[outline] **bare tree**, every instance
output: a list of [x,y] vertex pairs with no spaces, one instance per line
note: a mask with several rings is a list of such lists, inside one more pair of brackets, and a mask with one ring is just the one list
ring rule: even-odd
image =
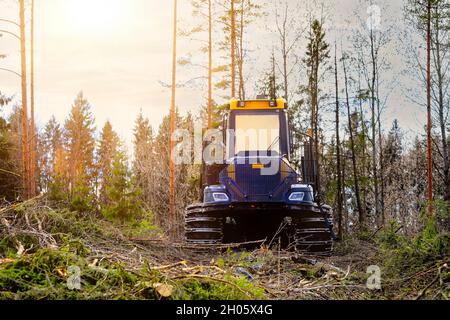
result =
[[263,7],[254,0],[226,0],[224,1],[218,1],[217,5],[222,9],[222,13],[218,20],[222,26],[222,35],[219,42],[219,48],[224,54],[222,58],[231,62],[216,68],[215,71],[230,71],[224,80],[217,83],[216,86],[219,89],[228,89],[231,87],[230,93],[233,98],[245,99],[246,93],[246,80],[244,67],[246,63],[247,53],[245,38],[248,27],[257,17],[261,16],[261,11]]
[[342,237],[342,214],[343,200],[342,193],[343,195],[342,186],[342,178],[341,155],[340,128],[340,113],[339,90],[338,74],[337,51],[337,47],[335,44],[335,75],[336,103],[335,116],[336,128],[335,132],[336,140],[336,164],[337,182],[336,199],[337,197],[338,234],[338,238],[341,239]]
[[170,183],[169,187],[170,189],[170,216],[173,220],[175,216],[175,167],[173,151],[175,146],[175,142],[173,138],[173,134],[175,130],[175,126],[176,124],[175,119],[176,79],[177,53],[177,0],[174,0],[174,6],[173,29],[172,68],[172,92],[171,96],[170,133],[169,139],[170,139]]
[[[191,0],[191,4],[193,8],[193,16],[199,18],[195,20],[195,25],[190,30],[178,32],[180,36],[189,38],[190,40],[201,43],[200,52],[201,54],[207,53],[207,58],[208,62],[205,64],[193,62],[191,53],[186,57],[178,59],[178,64],[182,66],[196,67],[207,72],[207,77],[195,77],[190,81],[207,79],[207,124],[208,128],[212,128],[214,124],[213,113],[214,104],[213,95],[213,75],[214,71],[213,66],[213,47],[214,49],[213,36],[214,28],[213,21],[214,17],[213,8],[213,0]],[[202,39],[202,38],[198,36],[206,32],[207,34],[207,40]],[[204,25],[207,24],[208,26],[205,31]]]
[[298,50],[298,45],[304,34],[305,28],[300,26],[301,22],[297,21],[299,15],[298,8],[293,8],[290,6],[288,1],[284,1],[283,6],[280,11],[276,8],[275,16],[276,22],[276,28],[278,33],[280,44],[280,51],[282,60],[281,65],[277,63],[278,69],[281,75],[283,83],[284,98],[287,102],[289,106],[292,95],[289,88],[289,80],[291,76],[300,62],[294,51]]
[[[383,51],[391,42],[390,34],[392,28],[389,26],[380,27],[372,17],[368,22],[363,20],[357,15],[360,21],[361,27],[354,32],[353,41],[353,45],[355,49],[356,55],[358,78],[363,81],[362,85],[365,88],[360,88],[359,97],[360,104],[364,100],[370,101],[370,131],[371,157],[370,155],[371,164],[369,170],[372,178],[374,211],[376,218],[380,220],[379,224],[384,225],[384,183],[382,147],[382,133],[381,116],[383,107],[381,93],[387,97],[392,90],[385,90],[385,93],[380,90],[382,73],[390,67],[384,55]],[[362,109],[360,114],[363,115]]]
[[342,59],[343,68],[345,85],[345,89],[346,101],[348,120],[348,124],[350,139],[351,156],[352,160],[353,174],[356,201],[359,218],[359,225],[360,229],[364,229],[366,222],[366,216],[362,206],[361,199],[359,184],[356,155],[354,134],[352,122],[352,113],[350,107],[350,102],[348,86],[348,76],[346,62],[347,58],[345,55]]
[[[427,107],[427,144],[428,170],[429,178],[428,184],[429,214],[432,215],[433,192],[442,192],[444,199],[450,200],[450,163],[448,135],[448,117],[450,105],[449,75],[450,57],[450,49],[448,45],[450,34],[449,22],[450,18],[450,3],[446,0],[408,0],[405,8],[406,18],[427,44],[425,65],[421,49],[408,46],[412,69],[416,72],[413,76],[420,81],[419,85],[426,86],[426,104],[422,94],[411,97],[417,104]],[[437,172],[439,177],[432,178],[433,169],[440,161],[433,156],[436,150],[436,156],[442,159],[442,165]],[[435,123],[439,132],[439,138],[435,139],[432,134]]]

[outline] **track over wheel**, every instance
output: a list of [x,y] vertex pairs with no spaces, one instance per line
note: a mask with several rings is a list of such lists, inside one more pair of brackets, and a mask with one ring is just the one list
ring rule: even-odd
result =
[[219,217],[210,212],[206,212],[203,205],[188,206],[185,217],[185,238],[188,243],[193,244],[223,244],[223,234],[224,222],[222,217]]
[[333,242],[332,232],[330,222],[331,217],[328,209],[324,214],[308,214],[304,216],[293,218],[293,237],[295,249],[303,254],[320,255],[328,256],[331,255]]

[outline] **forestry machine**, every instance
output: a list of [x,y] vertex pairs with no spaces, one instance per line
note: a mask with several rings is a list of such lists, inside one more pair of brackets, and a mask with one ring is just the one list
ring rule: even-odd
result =
[[241,243],[250,243],[265,239],[268,245],[281,243],[284,248],[310,254],[329,255],[332,249],[333,227],[331,208],[316,201],[315,187],[317,176],[317,165],[314,155],[312,138],[308,136],[297,157],[299,172],[295,170],[291,160],[291,129],[289,125],[287,107],[284,99],[270,99],[266,96],[259,96],[256,100],[244,101],[232,100],[223,121],[222,128],[218,129],[223,140],[221,161],[208,159],[203,161],[201,182],[203,194],[202,203],[189,206],[186,211],[185,220],[185,239],[189,244],[198,245]]

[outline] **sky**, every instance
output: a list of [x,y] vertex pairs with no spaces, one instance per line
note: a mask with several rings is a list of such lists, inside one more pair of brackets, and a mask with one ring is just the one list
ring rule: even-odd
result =
[[[172,29],[173,2],[157,0],[36,0],[36,38],[35,42],[36,106],[37,123],[41,127],[53,116],[63,123],[78,92],[83,91],[91,106],[99,130],[108,119],[125,142],[131,144],[134,122],[140,111],[149,119],[154,128],[158,127],[164,115],[168,114],[170,106],[170,90],[161,83],[169,83],[171,78]],[[273,17],[263,18],[249,29],[246,44],[252,57],[249,61],[246,72],[254,80],[267,67],[271,50],[277,43],[276,38],[270,28],[273,24]],[[403,97],[403,92],[395,88],[388,99],[388,106],[383,120],[388,128],[393,118],[400,118],[401,126],[409,132],[419,132],[424,123],[424,112]],[[344,48],[349,40],[341,37],[341,31],[357,23],[352,13],[358,10],[364,17],[370,5],[369,1],[342,0],[331,3],[330,20],[333,27],[328,36],[331,41],[344,41]],[[201,87],[181,87],[177,92],[177,105],[182,113],[197,110],[204,101],[206,93]],[[0,53],[7,54],[7,58],[0,61],[0,67],[19,70],[19,44],[15,38],[4,35],[0,40]],[[393,23],[402,19],[401,1],[379,3],[382,21]],[[0,71],[0,90],[5,94],[20,96],[20,79],[15,75]],[[193,16],[188,0],[179,0],[179,21],[181,29],[197,22],[199,18]],[[198,63],[205,63],[204,58],[196,52],[194,41],[180,38],[178,46],[179,58],[191,54]],[[17,0],[0,0],[0,18],[18,20]],[[393,48],[389,58],[395,63],[387,70],[389,78],[395,79],[400,72],[400,58]],[[179,67],[178,72],[179,84],[193,78],[193,69]],[[15,31],[15,27],[0,22],[0,29]],[[288,0],[292,6],[301,5],[300,1]],[[273,12],[273,6],[266,4],[267,11]],[[259,2],[272,3],[263,0]],[[384,3],[390,3],[389,8]]]

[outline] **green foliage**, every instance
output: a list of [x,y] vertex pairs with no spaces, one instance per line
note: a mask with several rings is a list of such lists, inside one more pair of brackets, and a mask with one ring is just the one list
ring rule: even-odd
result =
[[[147,290],[146,283],[160,280],[151,278],[150,275],[140,278],[148,281],[140,281],[138,276],[128,271],[120,264],[105,262],[98,266],[92,265],[84,258],[73,252],[62,250],[41,249],[34,254],[24,257],[14,262],[7,264],[4,268],[0,268],[0,299],[25,299],[29,300],[52,299],[66,299],[70,300],[77,299],[155,299],[157,294],[153,290]],[[67,284],[70,276],[69,269],[72,265],[80,268],[81,289],[70,290]]]
[[250,252],[244,251],[234,251],[229,248],[228,248],[223,260],[219,262],[224,265],[224,266],[228,268],[233,266],[237,266],[246,267],[251,266],[253,263]]
[[435,200],[433,204],[434,208],[434,213],[437,226],[439,232],[450,232],[450,202],[442,200]]
[[330,56],[329,44],[325,40],[325,33],[322,22],[316,19],[314,19],[311,24],[311,29],[308,36],[308,42],[305,62],[308,67],[312,67],[317,66],[322,62],[329,58]]
[[[111,177],[112,163],[118,147],[119,145],[119,137],[114,131],[110,122],[107,121],[102,131],[99,144],[98,157],[97,169],[99,170],[99,175],[102,182],[106,182]],[[100,192],[99,198],[101,202],[106,201],[106,183],[103,183]]]
[[450,234],[446,231],[439,231],[439,225],[438,221],[439,213],[434,216],[435,217],[425,220],[423,230],[412,238],[409,238],[399,233],[401,228],[399,224],[393,222],[383,231],[379,233],[378,240],[386,269],[390,272],[405,272],[405,268],[414,269],[441,259],[450,255]]
[[278,93],[285,89],[282,84],[277,82],[275,71],[275,58],[273,53],[272,55],[271,62],[270,66],[261,76],[259,80],[256,85],[256,91],[260,94],[266,95],[272,99],[280,97]]
[[395,221],[391,221],[385,229],[379,234],[378,241],[381,247],[382,248],[386,250],[398,249],[404,245],[406,240],[405,237],[399,234],[401,227],[399,223]]
[[[439,230],[439,212],[435,211],[436,215],[432,218],[424,218],[423,225],[423,229],[412,238],[399,233],[401,226],[397,223],[393,222],[383,231],[379,235],[377,239],[380,246],[379,258],[382,269],[384,286],[394,293],[394,298],[415,297],[421,297],[433,299],[441,298],[448,299],[449,288],[447,275],[448,269],[447,264],[444,264],[450,255],[450,234],[446,231]],[[425,291],[423,288],[431,289]],[[420,295],[417,294],[419,289]]]
[[[50,191],[51,188],[50,183],[56,182],[62,184],[60,189],[63,189],[64,185],[60,181],[56,181],[62,179],[63,172],[65,171],[61,166],[63,151],[62,147],[63,145],[63,133],[60,125],[54,116],[47,122],[43,131],[38,138],[38,151],[39,183],[41,190]],[[64,197],[57,196],[57,201],[62,201]]]
[[64,125],[64,149],[66,153],[66,158],[69,177],[72,184],[85,185],[92,185],[96,172],[94,168],[95,133],[95,121],[91,111],[91,107],[89,103],[85,98],[82,92],[80,92],[74,102],[69,116]]
[[[118,263],[102,254],[100,260],[98,250],[95,246],[96,241],[101,241],[101,247],[108,246],[108,239],[112,239],[110,248],[117,248],[117,240],[127,236],[108,222],[67,210],[53,210],[49,208],[38,208],[25,205],[12,209],[8,216],[9,221],[14,217],[15,228],[22,225],[37,229],[37,224],[41,223],[42,233],[29,234],[24,228],[24,233],[17,231],[13,234],[5,233],[5,230],[0,228],[0,258],[3,262],[0,266],[0,299],[52,300],[117,299],[160,299],[156,284],[165,283],[176,287],[169,299],[264,299],[263,290],[244,278],[236,276],[229,271],[222,279],[213,278],[199,279],[179,279],[169,280],[158,271],[150,269],[148,263],[143,263],[141,269],[131,268],[135,271],[129,271],[129,266]],[[80,269],[81,290],[68,288],[68,280],[73,274],[73,266]],[[147,220],[129,224],[130,228],[154,229],[150,222],[152,216],[146,215]],[[51,235],[57,242],[50,248],[41,246],[43,239],[47,239]],[[16,254],[18,241],[28,250],[26,254]],[[124,246],[125,250],[132,248],[129,243]],[[42,239],[42,234],[48,235]],[[12,258],[7,261],[3,258]]]
[[154,219],[153,214],[145,213],[142,218],[138,219],[134,219],[128,223],[128,227],[123,231],[128,234],[133,238],[145,238],[159,236],[161,233],[161,229],[154,225]]
[[94,211],[95,205],[95,199],[88,185],[83,184],[79,184],[75,186],[75,187],[72,193],[72,198],[69,206],[70,210],[75,211],[81,213],[86,213]]
[[113,162],[113,168],[111,178],[106,181],[107,185],[107,194],[108,203],[104,205],[102,213],[103,212],[104,216],[113,220],[118,220],[123,223],[126,221],[130,221],[134,218],[140,217],[143,213],[142,207],[140,201],[139,202],[140,191],[134,187],[133,179],[131,178],[131,174],[128,167],[126,155],[123,151],[118,151]]
[[444,257],[446,255],[450,255],[450,234],[448,229],[442,227],[448,223],[449,217],[448,204],[443,201],[435,201],[434,206],[434,214],[432,218],[428,218],[425,214],[422,218],[424,220],[424,227],[422,231],[415,236],[414,243],[420,251],[425,257],[436,258]]
[[133,172],[136,182],[136,186],[142,190],[141,200],[143,203],[150,204],[153,199],[153,191],[152,185],[154,182],[154,169],[153,165],[154,149],[154,141],[153,130],[148,119],[143,117],[141,112],[135,122],[134,133],[134,138],[133,142],[134,148],[134,153]]
[[174,299],[177,300],[238,300],[261,299],[265,299],[264,291],[262,288],[258,288],[254,283],[250,282],[244,277],[236,277],[230,274],[227,274],[224,279],[226,281],[222,282],[207,278],[203,279],[187,279],[179,282],[180,286],[175,294]]
[[66,184],[63,179],[60,175],[56,175],[50,183],[49,182],[47,195],[50,201],[54,202],[58,202],[67,201],[68,199],[67,200]]
[[[16,174],[17,169],[14,163],[14,151],[17,147],[16,142],[11,135],[11,125],[4,119],[0,116],[0,200],[15,201],[20,190],[20,175]],[[2,104],[2,99],[7,99],[2,97],[0,92],[0,107]],[[3,101],[6,105],[7,100]]]
[[254,281],[248,279],[244,276],[236,274],[236,267],[251,269],[255,265],[264,263],[259,258],[255,260],[251,253],[244,251],[235,251],[228,249],[226,253],[215,261],[215,265],[226,272],[224,276],[223,281],[207,277],[203,278],[189,278],[183,279],[178,283],[181,285],[176,292],[174,299],[201,300],[236,300],[265,299],[264,289],[258,287]]
[[[5,218],[14,223],[15,233],[10,233],[0,227],[0,259],[13,258],[10,262],[3,262],[0,266],[0,299],[132,299],[153,299],[157,298],[156,292],[149,283],[161,282],[160,275],[143,270],[135,273],[127,271],[124,266],[106,258],[96,262],[95,258],[98,252],[91,252],[92,243],[101,238],[104,246],[108,239],[123,239],[123,234],[110,223],[71,211],[66,210],[54,210],[47,207],[23,205],[11,210]],[[67,285],[70,266],[80,267],[81,273],[81,290],[70,290]],[[57,241],[49,248],[41,244],[49,237]],[[26,250],[26,254],[19,255],[17,251],[19,242]],[[32,231],[42,227],[42,232],[31,233],[27,231],[28,226]]]

